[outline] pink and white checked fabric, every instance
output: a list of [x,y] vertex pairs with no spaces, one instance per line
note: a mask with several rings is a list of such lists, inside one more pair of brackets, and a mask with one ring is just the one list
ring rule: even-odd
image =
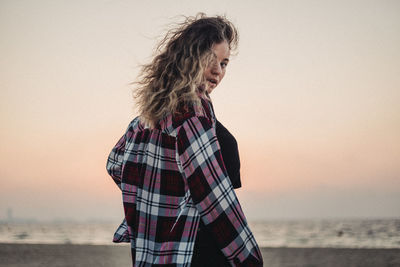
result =
[[212,235],[217,245],[233,266],[262,266],[262,257],[255,239],[248,225],[230,181],[222,158],[215,130],[215,117],[209,100],[201,99],[202,106],[194,106],[181,115],[167,116],[153,129],[146,128],[137,117],[130,123],[125,133],[112,150],[107,160],[107,170],[121,190],[125,215],[124,220],[114,235],[114,242],[130,242],[131,246],[133,266],[190,266],[198,227],[201,219]]

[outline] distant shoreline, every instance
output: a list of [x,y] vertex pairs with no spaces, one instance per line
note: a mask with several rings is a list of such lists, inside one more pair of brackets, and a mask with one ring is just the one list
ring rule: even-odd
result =
[[[25,241],[17,242],[0,240],[0,247],[7,245],[15,245],[38,246],[95,246],[102,247],[100,246],[109,247],[129,247],[130,244],[125,242],[121,243],[114,243],[110,240],[109,244],[101,243],[89,243],[91,242],[83,243],[71,243],[67,242],[63,243],[53,242],[23,242]],[[263,246],[259,244],[260,249],[264,249],[271,250],[275,249],[302,250],[302,249],[309,250],[315,250],[324,249],[331,250],[329,249],[336,250],[393,250],[400,251],[400,247],[333,247],[335,246],[327,247],[322,247],[312,246],[308,247],[306,246],[302,247],[290,246]]]
[[[22,267],[35,266],[53,266],[57,267],[76,266],[131,266],[130,249],[129,244],[115,245],[91,245],[69,244],[28,244],[0,243],[0,267],[7,266],[18,266]],[[322,266],[326,267],[347,266],[400,266],[400,249],[387,249],[353,248],[349,249],[345,248],[291,248],[282,247],[278,248],[261,248],[264,260],[264,266],[272,267],[299,266]]]
[[[395,248],[400,249],[400,234],[399,229],[400,223],[400,219],[394,219],[392,220],[365,220],[343,221],[281,221],[249,222],[251,229],[260,247],[273,248],[369,248],[374,249],[389,248]],[[33,244],[72,244],[95,245],[113,245],[111,241],[114,233],[119,223],[81,223],[66,222],[62,223],[14,223],[0,224],[0,243]]]

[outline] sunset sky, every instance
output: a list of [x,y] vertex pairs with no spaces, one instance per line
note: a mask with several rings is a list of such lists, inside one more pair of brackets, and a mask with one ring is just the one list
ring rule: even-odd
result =
[[96,219],[117,220],[122,218],[122,196],[105,170],[106,157],[135,115],[130,83],[136,79],[140,65],[151,60],[154,47],[172,23],[182,21],[181,15],[189,16],[201,12],[211,15],[224,14],[239,28],[240,40],[238,54],[232,57],[223,81],[212,94],[217,117],[237,137],[242,165],[242,188],[236,192],[249,220],[289,218],[400,217],[400,1],[337,1],[294,1],[185,1],[169,0],[149,1],[107,0],[62,1],[56,0],[27,1],[0,0],[0,215],[0,220],[6,218],[8,209],[12,209],[13,217],[46,220],[71,218],[78,220]]

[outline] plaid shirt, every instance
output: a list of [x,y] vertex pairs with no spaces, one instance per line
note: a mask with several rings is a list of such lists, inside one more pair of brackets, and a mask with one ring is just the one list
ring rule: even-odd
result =
[[210,101],[202,100],[202,105],[193,107],[182,115],[166,116],[154,129],[146,128],[136,117],[129,125],[128,129],[112,150],[108,158],[107,167],[108,172],[122,191],[125,218],[113,237],[115,242],[131,242],[133,266],[190,266],[199,222],[201,219],[209,231],[213,235],[213,239],[226,257],[233,266],[262,266],[262,257],[255,239],[248,225],[225,168],[215,130],[215,118]]

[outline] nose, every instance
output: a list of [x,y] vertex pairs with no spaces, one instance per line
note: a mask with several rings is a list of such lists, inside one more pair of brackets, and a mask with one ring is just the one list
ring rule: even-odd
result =
[[220,75],[222,73],[222,69],[220,65],[221,64],[215,63],[214,63],[211,70],[212,74],[216,75]]

